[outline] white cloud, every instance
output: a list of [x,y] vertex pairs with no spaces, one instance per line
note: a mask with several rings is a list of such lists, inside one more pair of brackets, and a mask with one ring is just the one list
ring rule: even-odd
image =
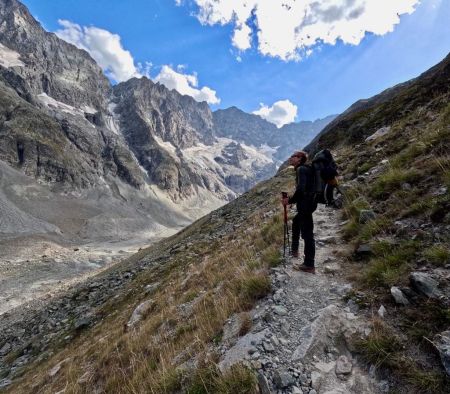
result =
[[250,27],[245,24],[242,24],[234,30],[234,34],[232,40],[233,45],[237,48],[243,51],[249,49],[251,46],[251,34],[252,32]]
[[[141,77],[144,75],[150,78],[150,71],[153,66],[152,62],[139,63],[135,64],[133,57],[129,51],[123,48],[120,36],[103,29],[95,27],[88,27],[82,26],[67,20],[59,20],[58,23],[63,27],[55,32],[60,38],[90,53],[90,54],[110,78],[117,82],[122,82],[134,77]],[[164,65],[158,75],[154,80],[163,84],[170,89],[176,89],[179,93],[192,96],[196,100],[200,102],[205,101],[211,104],[217,104],[221,101],[217,96],[215,91],[208,87],[198,88],[198,79],[196,74],[189,75],[183,73],[186,67],[185,65],[177,65],[177,71],[173,70],[170,66]]]
[[[102,68],[108,76],[117,82],[121,82],[129,79],[133,77],[142,77],[141,73],[135,65],[132,55],[122,47],[120,36],[112,33],[106,30],[95,27],[87,27],[79,25],[67,20],[59,20],[58,23],[63,27],[55,32],[62,39],[76,46],[89,52],[94,59]],[[148,65],[143,67],[144,70]]]
[[[284,60],[299,60],[307,50],[321,43],[333,45],[339,40],[347,44],[358,45],[367,33],[382,35],[393,31],[395,25],[400,22],[400,15],[413,13],[420,0],[305,0],[242,0],[238,1],[222,0],[193,0],[198,6],[197,17],[202,24],[215,25],[233,24],[234,28],[232,43],[238,50],[245,50],[250,48],[252,35],[256,35],[258,48],[261,54],[274,57],[278,57]],[[180,0],[176,0],[177,4],[181,4]]]
[[[154,80],[163,84],[168,88],[177,90],[180,94],[192,96],[197,102],[205,101],[211,104],[216,104],[220,103],[220,99],[217,96],[215,91],[210,88],[205,86],[200,89],[198,87],[198,79],[196,74],[185,74],[175,71],[169,65],[164,65],[158,75]],[[182,66],[180,70],[184,70]]]
[[297,106],[288,100],[282,100],[276,102],[270,107],[260,103],[260,109],[253,112],[253,114],[259,115],[261,117],[274,124],[279,128],[286,124],[294,122],[297,115]]

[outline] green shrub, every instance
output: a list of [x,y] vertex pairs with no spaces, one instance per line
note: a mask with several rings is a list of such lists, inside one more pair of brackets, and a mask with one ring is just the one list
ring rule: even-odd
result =
[[431,263],[438,266],[443,266],[450,262],[450,249],[446,245],[442,244],[436,244],[426,249],[423,253],[424,258]]
[[255,374],[250,370],[246,367],[240,364],[234,365],[218,379],[216,393],[221,394],[255,394],[259,392],[257,388],[257,380]]
[[432,197],[430,196],[426,196],[422,197],[417,201],[412,204],[403,212],[402,216],[405,217],[417,215],[424,214],[431,209],[434,205],[434,201]]
[[398,337],[383,323],[381,321],[375,320],[373,330],[367,338],[360,340],[355,343],[357,351],[361,353],[366,362],[374,364],[377,367],[398,367],[399,353],[403,348],[403,347]]
[[216,385],[220,375],[220,371],[218,370],[216,366],[211,364],[209,365],[203,366],[196,370],[194,374],[190,379],[189,386],[186,391],[187,394],[208,394],[217,392],[216,389]]
[[267,266],[272,267],[277,267],[282,261],[282,259],[281,254],[279,248],[275,246],[273,246],[266,249],[262,252],[261,259],[263,263]]
[[363,174],[365,173],[373,167],[374,167],[374,163],[368,162],[365,163],[361,165],[361,166],[357,168],[357,174]]
[[257,274],[255,275],[249,276],[243,279],[240,284],[240,292],[246,301],[252,303],[257,300],[266,296],[271,290],[271,284],[270,277],[266,274]]
[[401,263],[395,264],[391,262],[383,260],[378,259],[371,261],[369,266],[364,273],[364,280],[367,285],[375,287],[380,286],[385,287],[389,287],[397,283],[404,277],[408,270],[406,266]]
[[353,218],[358,218],[359,220],[359,214],[361,210],[368,209],[370,208],[370,205],[366,199],[362,196],[360,196],[352,200],[349,200],[349,196],[347,194],[345,201],[344,209],[346,216],[348,219]]
[[187,394],[238,394],[254,394],[258,393],[257,386],[257,381],[255,375],[249,369],[242,365],[238,364],[234,365],[226,372],[223,375],[214,364],[209,364],[198,369],[192,377],[191,377],[189,386],[186,391]]
[[279,215],[274,215],[269,223],[265,224],[261,230],[261,236],[266,243],[270,245],[280,239],[283,232],[282,223],[282,215],[281,210]]
[[156,386],[158,392],[170,393],[179,391],[182,387],[183,376],[182,372],[178,369],[172,369],[165,372]]
[[374,183],[370,191],[370,195],[375,198],[379,199],[388,197],[390,194],[400,188],[403,183],[412,183],[419,179],[421,173],[415,169],[394,168],[390,168],[387,172],[380,176]]
[[390,160],[392,167],[397,168],[407,167],[411,165],[418,157],[425,153],[427,149],[427,145],[422,142],[416,142],[411,145],[398,154]]
[[385,241],[374,243],[372,246],[375,258],[371,260],[362,275],[362,281],[372,287],[389,287],[400,282],[407,274],[411,263],[421,246],[419,242],[415,241],[407,241],[397,244],[392,244]]
[[380,216],[375,219],[370,221],[363,225],[359,232],[359,236],[360,240],[365,241],[369,241],[375,236],[381,233],[386,231],[392,227],[392,219],[382,216]]
[[358,235],[360,228],[359,219],[355,217],[349,219],[348,223],[345,224],[342,229],[343,233],[343,238],[347,241],[348,241],[352,239]]
[[443,393],[448,393],[448,388],[450,383],[448,378],[442,373],[434,371],[424,371],[414,366],[409,368],[405,368],[404,374],[407,381],[415,387],[421,393],[428,393],[432,394]]

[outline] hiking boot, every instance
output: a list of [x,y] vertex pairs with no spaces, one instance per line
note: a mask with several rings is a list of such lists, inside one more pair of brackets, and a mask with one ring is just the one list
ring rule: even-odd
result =
[[303,272],[315,274],[315,267],[307,266],[303,264],[301,265],[294,265],[293,268],[295,269]]

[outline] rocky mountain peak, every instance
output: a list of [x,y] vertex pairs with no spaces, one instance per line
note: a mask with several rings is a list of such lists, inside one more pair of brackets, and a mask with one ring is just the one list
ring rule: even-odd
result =
[[113,87],[113,101],[117,106],[114,111],[123,117],[133,116],[130,112],[142,119],[148,126],[151,135],[161,138],[163,141],[172,143],[177,148],[188,148],[200,142],[210,145],[214,142],[212,116],[209,106],[205,102],[199,103],[189,96],[183,96],[176,91],[167,89],[164,85],[154,82],[144,76],[142,79],[134,78]]
[[7,69],[1,68],[0,73],[13,88],[17,88],[18,83],[22,85],[22,96],[29,101],[33,101],[33,95],[44,93],[56,100],[75,107],[81,107],[88,106],[98,111],[105,108],[105,98],[110,88],[110,84],[100,68],[87,52],[76,47],[58,38],[55,34],[46,32],[28,11],[26,7],[16,0],[0,0],[0,43],[10,50],[19,54],[23,67],[14,67],[14,74]]

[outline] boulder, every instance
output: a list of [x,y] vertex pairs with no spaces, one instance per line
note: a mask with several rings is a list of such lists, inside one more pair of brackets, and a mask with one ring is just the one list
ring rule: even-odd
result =
[[390,126],[386,126],[378,129],[371,135],[364,140],[367,142],[369,142],[377,139],[389,133],[391,129],[391,127]]
[[76,320],[74,326],[75,330],[82,330],[88,327],[92,323],[92,319],[88,317],[84,317]]
[[434,279],[433,279],[431,275],[425,272],[413,272],[410,276],[410,281],[412,286],[415,290],[429,298],[438,299],[442,296],[442,292],[438,288],[438,282]]
[[376,218],[376,215],[374,211],[372,210],[368,210],[362,209],[364,210],[360,210],[359,215],[359,222],[360,224],[364,224]]
[[336,362],[335,371],[336,375],[347,375],[351,374],[353,368],[352,363],[345,355],[341,355]]
[[336,305],[330,305],[319,311],[318,316],[310,325],[304,327],[299,334],[299,341],[300,345],[296,348],[291,357],[291,361],[295,362],[302,361],[302,362],[311,360],[315,354],[325,353],[325,348],[332,346],[344,347],[352,351],[353,347],[352,344],[356,338],[363,338],[368,328],[368,324],[352,314],[351,319],[349,319],[350,315]]
[[410,304],[408,300],[401,290],[397,287],[393,286],[394,287],[391,287],[390,291],[397,304],[405,305],[405,306]]
[[277,388],[282,389],[290,386],[294,384],[295,383],[294,379],[291,374],[286,371],[276,371],[274,375],[273,380]]
[[10,343],[7,342],[1,347],[0,352],[0,356],[3,356],[7,354],[11,351],[11,347]]
[[450,330],[442,332],[435,337],[433,342],[440,355],[441,361],[444,368],[448,376],[450,376]]
[[386,312],[386,308],[382,305],[381,305],[377,312],[379,317],[382,318],[384,318]]
[[134,327],[151,311],[155,304],[155,302],[151,299],[150,299],[143,302],[136,307],[131,316],[127,324],[126,323],[126,328],[129,329]]
[[367,243],[363,244],[360,244],[357,248],[354,253],[355,258],[360,259],[364,258],[372,254],[372,247]]
[[280,316],[284,316],[287,315],[288,311],[284,307],[277,305],[273,307],[273,309],[274,313]]
[[259,332],[255,333],[250,332],[239,338],[235,345],[226,351],[218,365],[219,369],[223,372],[227,371],[232,365],[239,363],[248,356],[249,350],[254,348],[256,345],[261,344],[265,337],[270,332],[267,328]]
[[270,389],[269,384],[266,378],[262,373],[258,373],[257,379],[260,392],[260,394],[271,394],[271,390]]

